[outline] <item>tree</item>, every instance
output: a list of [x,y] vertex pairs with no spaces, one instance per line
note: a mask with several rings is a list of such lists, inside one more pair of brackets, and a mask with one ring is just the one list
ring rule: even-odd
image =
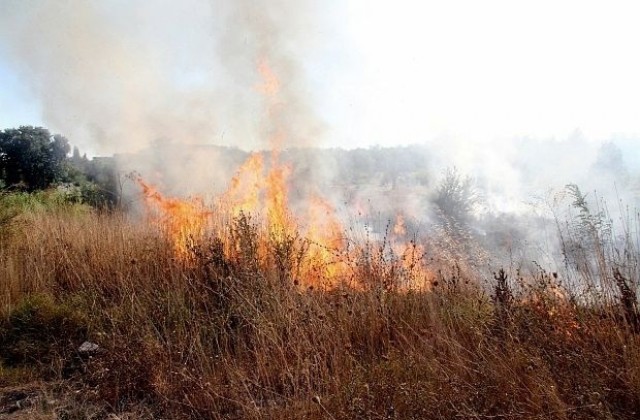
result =
[[467,227],[471,220],[474,208],[480,203],[480,197],[471,177],[462,177],[455,168],[451,168],[446,171],[445,175],[435,193],[433,200],[436,210],[437,215],[447,224],[454,224],[463,227]]
[[17,129],[6,129],[0,133],[0,178],[7,186],[20,187],[30,191],[45,188],[56,182],[64,180],[67,174],[67,156],[71,150],[67,139],[59,135],[52,136],[48,130],[42,127],[22,126]]
[[625,162],[622,150],[613,142],[609,142],[604,144],[599,148],[596,160],[591,167],[591,171],[595,176],[608,178],[609,181],[614,180],[625,182],[629,179],[629,172]]

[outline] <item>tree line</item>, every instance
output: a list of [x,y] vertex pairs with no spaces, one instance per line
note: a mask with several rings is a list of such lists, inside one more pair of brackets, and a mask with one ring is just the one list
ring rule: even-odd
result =
[[65,188],[71,197],[98,207],[111,206],[116,204],[118,197],[118,189],[114,161],[108,158],[95,159],[89,160],[86,155],[81,156],[77,147],[73,148],[73,153],[69,142],[64,136],[51,133],[47,128],[30,126],[21,126],[17,128],[11,128],[0,131],[0,190],[32,192],[54,187]]

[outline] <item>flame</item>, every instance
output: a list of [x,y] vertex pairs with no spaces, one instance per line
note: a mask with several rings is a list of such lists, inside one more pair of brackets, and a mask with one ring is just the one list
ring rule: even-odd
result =
[[390,241],[390,246],[394,253],[399,259],[404,275],[403,284],[400,285],[402,289],[422,290],[429,289],[432,282],[436,277],[427,267],[424,261],[425,250],[423,246],[417,243],[415,239],[411,239],[407,240],[407,231],[405,218],[402,214],[398,214],[392,230]]
[[396,218],[396,222],[393,228],[393,231],[394,235],[398,236],[402,236],[406,235],[405,218],[401,215],[403,214],[398,214]]
[[281,241],[295,234],[296,228],[294,221],[289,213],[288,206],[288,191],[286,181],[291,170],[285,166],[280,166],[272,168],[266,180],[266,203],[268,230],[270,235],[276,240]]
[[345,242],[344,228],[336,216],[334,207],[320,196],[312,196],[309,201],[307,218],[310,222],[305,236],[309,242],[309,248],[305,267],[302,275],[309,284],[318,285],[320,279],[325,279],[323,283],[336,284],[348,271],[348,265],[344,254]]
[[[281,95],[281,82],[266,60],[260,60],[257,65],[257,71],[262,80],[257,90],[264,96],[267,113],[265,132],[272,149],[270,163],[266,166],[261,153],[252,153],[231,179],[227,190],[214,201],[216,220],[211,220],[214,212],[208,209],[201,197],[196,197],[183,200],[164,197],[153,187],[139,179],[151,218],[170,239],[177,257],[185,261],[194,260],[193,246],[203,240],[209,230],[215,230],[216,236],[222,241],[226,258],[237,259],[239,250],[232,237],[222,233],[229,231],[228,226],[241,215],[251,216],[259,228],[257,248],[258,258],[266,261],[271,250],[281,245],[294,246],[293,252],[301,258],[296,269],[296,278],[301,286],[335,286],[347,280],[364,249],[349,246],[343,226],[330,202],[317,195],[311,195],[301,208],[306,208],[306,224],[300,224],[289,208],[288,182],[292,172],[291,167],[280,162],[280,150],[287,137],[286,119],[282,118]],[[422,260],[424,249],[408,239],[404,215],[398,214],[388,242],[393,255],[393,262],[401,273],[404,288],[420,288],[433,277]],[[361,203],[360,215],[368,213],[368,207]]]
[[281,117],[282,109],[279,105],[281,92],[281,83],[277,75],[270,65],[266,57],[262,57],[257,63],[257,71],[262,80],[259,90],[265,97],[268,115],[267,124],[268,139],[272,149],[270,170],[265,180],[266,192],[266,199],[267,227],[270,238],[281,242],[293,236],[297,229],[294,219],[289,212],[288,201],[288,191],[287,180],[291,172],[290,167],[279,162],[280,151],[287,137],[284,123]]
[[[541,283],[542,288],[532,287],[529,294],[518,300],[518,304],[529,308],[535,311],[539,316],[546,317],[549,323],[553,328],[554,333],[568,339],[574,337],[575,332],[584,327],[578,323],[575,310],[568,292],[555,280],[543,277],[541,280],[547,283]],[[541,278],[534,278],[533,282],[540,282]]]
[[412,240],[401,245],[400,262],[406,274],[405,281],[401,288],[408,290],[429,290],[433,281],[436,277],[430,269],[426,265],[424,261],[425,250],[423,246]]
[[[349,247],[344,227],[330,202],[315,194],[308,199],[306,213],[307,224],[299,225],[295,215],[289,210],[286,182],[290,172],[289,167],[281,166],[265,174],[261,156],[256,154],[249,157],[231,180],[229,188],[217,201],[216,214],[228,222],[242,214],[255,215],[258,221],[258,254],[261,259],[265,259],[274,245],[281,244],[297,238],[295,252],[303,256],[295,278],[302,287],[317,286],[328,288],[347,282],[363,249],[356,246]],[[150,185],[139,179],[151,219],[171,241],[176,257],[183,261],[192,261],[194,257],[194,246],[203,241],[209,230],[217,229],[218,237],[223,241],[226,257],[237,259],[239,250],[230,237],[221,234],[224,230],[214,224],[212,217],[214,212],[208,209],[202,198],[196,197],[183,200],[165,197]],[[424,248],[413,240],[408,240],[404,216],[399,215],[388,238],[388,245],[393,259],[387,262],[396,266],[397,285],[400,290],[427,290],[435,277],[423,261]]]
[[253,152],[248,158],[240,167],[235,175],[231,180],[229,188],[220,199],[219,207],[222,209],[229,209],[231,217],[238,217],[241,213],[248,214],[258,212],[260,202],[260,193],[264,186],[263,171],[264,165],[262,155]]
[[259,60],[257,67],[258,72],[262,80],[260,81],[262,82],[258,87],[259,92],[268,97],[275,97],[279,94],[281,85],[279,80],[277,76],[265,58]]
[[173,198],[166,198],[150,185],[138,178],[137,182],[141,185],[147,208],[150,212],[150,216],[172,241],[175,254],[180,260],[187,261],[192,259],[194,246],[203,239],[211,212],[205,206],[201,197],[195,197],[188,200],[181,200]]

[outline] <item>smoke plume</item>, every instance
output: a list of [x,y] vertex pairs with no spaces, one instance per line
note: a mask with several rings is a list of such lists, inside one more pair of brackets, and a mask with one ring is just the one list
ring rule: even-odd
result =
[[195,0],[154,2],[153,8],[144,0],[102,2],[81,0],[51,1],[8,1],[4,2],[0,22],[1,46],[41,102],[44,122],[54,131],[63,133],[82,149],[94,154],[137,152],[164,138],[182,144],[223,144],[251,149],[268,147],[265,105],[259,91],[261,82],[258,70],[260,63],[267,63],[278,78],[281,90],[276,106],[283,108],[277,112],[289,146],[317,144],[323,125],[315,118],[299,61],[313,45],[314,33],[313,10],[307,1],[247,1]]
[[[613,142],[588,140],[578,132],[565,139],[502,138],[434,137],[433,130],[415,134],[410,128],[439,116],[438,108],[457,108],[456,94],[447,96],[447,102],[420,108],[416,99],[440,91],[413,85],[432,69],[436,70],[425,85],[436,85],[449,68],[422,51],[422,40],[410,35],[423,18],[419,17],[403,39],[384,33],[385,45],[369,44],[377,60],[361,60],[360,67],[345,65],[345,75],[327,101],[336,103],[340,114],[325,122],[328,112],[313,94],[332,85],[327,81],[314,85],[314,79],[330,77],[327,60],[316,60],[321,51],[338,51],[339,36],[333,34],[350,23],[339,19],[340,10],[328,17],[326,2],[306,0],[164,0],[151,3],[145,0],[3,0],[0,18],[0,51],[40,101],[44,123],[54,132],[65,134],[73,144],[95,156],[117,153],[122,173],[136,169],[169,194],[216,193],[224,190],[235,169],[246,157],[246,150],[289,149],[279,157],[296,162],[291,179],[292,207],[319,191],[337,208],[346,207],[350,215],[361,214],[383,220],[400,211],[410,219],[430,221],[433,211],[430,200],[444,171],[452,166],[472,178],[485,199],[478,215],[522,215],[571,182],[594,197],[593,190],[610,203],[638,204],[638,138],[613,138]],[[362,133],[392,137],[388,141],[395,144],[422,143],[409,149],[303,150],[325,144],[335,133],[341,143],[370,144]],[[482,89],[465,92],[474,99],[468,107],[481,107],[488,94]],[[362,74],[385,74],[382,89],[366,77],[358,78]],[[529,224],[522,236],[539,240],[540,231]],[[484,86],[477,73],[462,86]],[[406,56],[408,46],[422,64],[414,66]],[[389,102],[374,97],[387,90],[393,93]],[[375,103],[376,113],[365,113],[369,103]],[[476,227],[480,234],[489,233],[486,225]],[[450,82],[459,82],[471,67]],[[389,20],[387,14],[380,14],[380,24]],[[337,68],[350,60],[342,55]],[[208,147],[214,144],[232,147],[228,149]]]

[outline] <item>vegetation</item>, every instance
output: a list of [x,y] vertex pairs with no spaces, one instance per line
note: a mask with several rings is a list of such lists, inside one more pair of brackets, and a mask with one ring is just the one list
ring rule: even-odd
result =
[[65,163],[67,155],[70,151],[70,147],[66,138],[58,135],[52,136],[46,128],[24,126],[17,129],[8,129],[0,132],[0,177],[6,185],[16,185],[30,191],[45,188],[57,181],[61,181],[67,176],[67,169]]
[[[640,408],[640,338],[630,317],[638,311],[623,289],[605,289],[611,294],[596,294],[563,287],[561,275],[540,270],[529,276],[501,271],[488,280],[477,272],[435,265],[428,289],[408,290],[399,287],[400,278],[382,255],[354,263],[349,286],[339,284],[327,289],[295,286],[292,265],[282,264],[282,243],[271,242],[268,259],[261,259],[256,250],[260,233],[244,216],[231,223],[228,236],[211,238],[194,250],[195,259],[186,263],[176,257],[170,242],[153,225],[132,221],[118,212],[79,211],[73,203],[60,212],[33,208],[22,213],[20,227],[0,240],[0,385],[3,395],[29,395],[37,390],[53,403],[34,403],[30,413],[65,418],[106,418],[111,413],[138,418],[451,418],[637,418]],[[630,289],[637,287],[623,267],[608,266],[609,276]],[[77,350],[85,340],[100,346],[89,356]],[[227,256],[220,243],[231,243],[240,252]],[[12,407],[7,396],[3,408]]]
[[4,190],[28,192],[34,192],[62,185],[68,194],[75,195],[75,199],[97,207],[114,206],[117,202],[119,193],[115,179],[115,169],[111,160],[100,159],[88,160],[86,156],[81,156],[78,149],[74,148],[73,155],[69,156],[71,148],[67,139],[60,135],[53,135],[44,127],[22,126],[16,129],[7,129],[0,132],[0,191]]
[[[481,267],[491,263],[472,227],[480,197],[471,180],[450,169],[430,199],[436,224],[432,241],[419,244],[417,235],[402,248],[391,239],[411,227],[402,217],[378,236],[349,227],[346,250],[314,244],[295,230],[270,231],[243,212],[227,219],[215,213],[218,229],[204,229],[212,214],[201,201],[166,199],[144,183],[145,198],[178,217],[162,214],[143,219],[108,204],[119,200],[112,160],[84,158],[76,149],[70,158],[67,147],[46,182],[33,179],[28,165],[16,172],[6,169],[18,162],[6,148],[0,150],[5,188],[0,194],[0,417],[80,419],[137,418],[417,419],[482,418],[635,419],[640,413],[640,313],[638,305],[638,230],[627,223],[617,235],[606,211],[592,205],[576,185],[567,186],[566,195],[572,202],[567,216],[556,214],[560,248],[566,265],[563,271],[500,269],[488,274]],[[44,129],[22,128],[1,133],[16,144],[34,141],[25,151],[60,147]],[[408,176],[390,164],[376,182],[386,189]],[[336,155],[366,163],[368,155],[360,150]],[[484,222],[486,226],[505,224],[503,218]],[[356,170],[353,182],[364,182]],[[317,263],[302,267],[307,258]]]

